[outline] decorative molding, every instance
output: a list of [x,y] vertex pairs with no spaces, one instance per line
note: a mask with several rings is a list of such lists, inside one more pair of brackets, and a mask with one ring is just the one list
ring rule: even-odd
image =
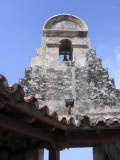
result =
[[72,47],[75,48],[89,48],[87,45],[83,44],[84,45],[78,44],[72,44]]

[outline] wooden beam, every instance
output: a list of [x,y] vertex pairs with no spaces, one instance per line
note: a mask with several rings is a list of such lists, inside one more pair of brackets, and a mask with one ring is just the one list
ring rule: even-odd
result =
[[107,131],[100,132],[100,134],[96,134],[96,132],[90,132],[90,131],[78,133],[69,134],[65,139],[65,141],[71,144],[74,143],[72,144],[87,143],[94,143],[107,142],[116,141],[120,141],[120,130],[110,130],[112,131],[108,130],[109,131],[105,130]]
[[37,142],[33,144],[30,144],[30,145],[14,151],[12,151],[11,155],[13,156],[17,154],[17,155],[22,153],[27,152],[31,150],[40,149],[41,148],[45,148],[45,146],[44,142]]
[[82,143],[78,142],[80,143],[69,143],[69,146],[66,148],[74,148],[87,147],[93,147],[97,145],[97,144],[101,144],[99,143],[97,143],[93,142],[95,143],[87,142],[80,142]]
[[[21,113],[26,115],[28,116],[35,117],[35,119],[45,124],[50,125],[51,125],[56,128],[63,130],[67,130],[67,126],[62,124],[60,124],[58,120],[55,120],[49,117],[45,116],[45,117],[40,115],[40,111],[38,111],[37,107],[36,110],[33,112],[28,108],[32,106],[31,105],[24,102],[25,103],[18,103],[16,104],[5,99],[1,98],[0,97],[1,103],[7,104],[5,105],[10,105],[12,110],[14,109],[16,111],[21,112]],[[35,108],[34,105],[33,107]]]
[[60,160],[60,151],[56,150],[49,150],[49,160]]
[[23,134],[27,136],[33,137],[44,141],[48,141],[53,142],[54,140],[54,135],[51,133],[47,131],[44,131],[39,128],[37,128],[33,126],[26,123],[21,122],[15,119],[13,119],[8,116],[1,114],[0,115],[0,127],[1,127],[7,130],[14,131],[18,133]]
[[0,101],[0,110],[4,108],[5,104]]

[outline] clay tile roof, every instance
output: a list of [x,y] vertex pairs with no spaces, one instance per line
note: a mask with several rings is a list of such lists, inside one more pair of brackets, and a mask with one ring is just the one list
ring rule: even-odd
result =
[[[37,98],[33,97],[24,97],[24,91],[23,87],[19,84],[8,85],[8,83],[6,79],[3,75],[0,74],[0,106],[2,102],[3,103],[6,103],[13,107],[14,109],[15,110],[23,113],[30,116],[34,117],[34,120],[39,119],[37,120],[43,121],[50,124],[53,124],[59,127],[66,129],[66,127],[89,128],[102,127],[100,126],[107,127],[116,127],[120,126],[120,119],[116,117],[105,119],[104,117],[100,117],[91,119],[87,116],[84,116],[79,119],[75,119],[71,117],[58,115],[56,112],[52,111],[49,110],[49,106],[39,104]],[[1,109],[1,105],[0,107]]]
[[30,97],[24,97],[24,100],[28,100],[32,98]]
[[7,86],[9,87],[13,87],[13,84],[9,85]]

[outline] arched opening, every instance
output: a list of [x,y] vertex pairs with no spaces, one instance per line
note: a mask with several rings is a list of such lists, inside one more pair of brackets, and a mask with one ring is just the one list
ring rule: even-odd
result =
[[67,39],[64,39],[60,41],[61,45],[60,43],[59,52],[59,59],[62,61],[72,61],[73,57],[72,54],[73,50],[72,46],[71,41]]

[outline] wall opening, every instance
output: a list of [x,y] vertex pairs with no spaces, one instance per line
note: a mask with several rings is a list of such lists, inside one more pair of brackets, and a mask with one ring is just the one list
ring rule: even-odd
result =
[[66,149],[60,152],[60,160],[67,160],[65,159],[74,160],[72,159],[77,160],[93,160],[93,148],[91,147],[85,147],[83,148],[74,148]]
[[60,41],[61,45],[60,43],[59,52],[59,60],[62,61],[72,61],[73,59],[73,55],[72,54],[73,50],[72,46],[71,41],[67,39],[64,39]]
[[49,160],[49,151],[46,149],[44,149],[44,160]]
[[[75,159],[73,160],[93,160],[93,148],[91,147],[85,147],[83,148],[73,148],[67,149],[60,151],[60,160],[67,160],[67,159],[71,160]],[[49,151],[45,149],[44,160],[48,160],[49,158]]]

